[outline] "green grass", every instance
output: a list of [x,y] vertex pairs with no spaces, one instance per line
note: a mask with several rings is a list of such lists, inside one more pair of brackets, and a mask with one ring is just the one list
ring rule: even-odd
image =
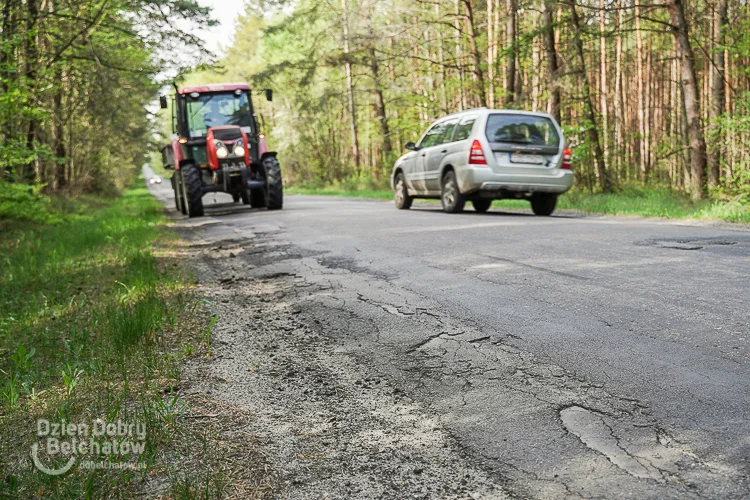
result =
[[[24,196],[39,197],[37,192],[17,192],[0,214],[0,433],[0,497],[29,498],[127,497],[144,490],[147,477],[174,475],[174,462],[186,460],[192,442],[203,448],[207,437],[186,428],[180,416],[189,409],[171,390],[179,383],[183,352],[206,352],[210,348],[205,330],[211,326],[192,294],[190,279],[169,253],[176,240],[166,229],[163,207],[142,187],[136,187],[115,201],[91,198],[72,201],[37,199],[33,208],[23,206]],[[145,470],[135,471],[74,469],[61,476],[49,476],[38,471],[28,460],[31,444],[37,442],[36,423],[40,417],[51,421],[90,422],[95,418],[146,423]],[[216,496],[221,489],[222,479],[208,464],[189,475],[202,486],[183,489],[185,477],[176,475],[170,489],[181,497]],[[123,458],[91,457],[117,463]],[[46,457],[49,466],[55,457]]]
[[392,199],[393,195],[392,191],[383,189],[361,189],[349,190],[333,188],[311,188],[291,186],[284,188],[285,193],[292,194],[315,195],[361,198],[378,199]]
[[[750,198],[741,196],[729,199],[711,199],[694,202],[685,194],[665,188],[649,188],[627,187],[614,194],[588,193],[574,190],[559,198],[557,208],[580,211],[585,213],[685,219],[700,219],[750,223]],[[348,189],[344,186],[324,187],[299,187],[291,186],[285,190],[291,194],[321,195],[378,199],[392,199],[392,192],[388,189]],[[509,209],[530,209],[529,202],[524,200],[498,200],[493,203],[493,207]]]

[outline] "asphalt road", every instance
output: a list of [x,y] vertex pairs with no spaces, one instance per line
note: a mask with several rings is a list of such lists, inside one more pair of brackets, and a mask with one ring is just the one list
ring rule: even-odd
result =
[[[328,330],[334,351],[345,353],[407,394],[456,439],[463,454],[502,483],[508,495],[526,498],[747,498],[750,494],[750,311],[750,230],[735,225],[564,214],[548,217],[492,209],[488,214],[444,214],[437,205],[417,204],[409,211],[397,211],[391,202],[288,195],[282,211],[253,210],[231,203],[226,195],[206,195],[206,218],[182,221],[206,242],[246,238],[272,242],[284,251],[268,258],[269,269],[282,269],[320,285],[306,304]],[[153,191],[167,206],[173,206],[167,180]]]

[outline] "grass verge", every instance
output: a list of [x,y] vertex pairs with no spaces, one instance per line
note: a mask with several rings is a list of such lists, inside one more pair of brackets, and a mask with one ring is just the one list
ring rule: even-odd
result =
[[[222,465],[222,448],[211,428],[216,422],[203,423],[179,392],[182,362],[189,356],[210,356],[212,319],[191,288],[191,280],[172,253],[176,240],[166,229],[163,207],[142,187],[134,188],[117,200],[80,200],[75,203],[47,203],[48,217],[37,207],[32,215],[23,212],[16,220],[8,207],[0,220],[3,230],[0,240],[0,387],[0,498],[123,498],[141,494],[179,498],[209,498],[222,495],[231,476]],[[40,419],[53,423],[88,424],[85,435],[79,426],[78,454],[72,469],[60,475],[42,473],[30,457],[33,444],[39,445],[38,461],[51,470],[64,466],[70,458],[61,447],[71,437],[59,437],[61,450],[57,454],[47,436],[39,438]],[[125,436],[118,430],[114,439],[121,443],[105,447],[112,435],[96,436],[97,422],[135,424]],[[126,441],[133,445],[126,450],[122,445]],[[98,453],[91,452],[97,442]]]
[[[687,219],[721,220],[731,222],[750,223],[750,198],[746,196],[739,196],[729,199],[714,199],[693,201],[685,194],[665,188],[649,188],[627,187],[614,194],[589,193],[578,191],[572,191],[560,197],[557,205],[558,209],[578,210],[585,213]],[[314,188],[292,186],[284,190],[290,194],[320,195],[380,199],[392,199],[392,192],[387,189],[343,189],[339,187],[321,188]],[[530,209],[529,202],[522,200],[498,200],[493,203],[493,207],[511,209]]]

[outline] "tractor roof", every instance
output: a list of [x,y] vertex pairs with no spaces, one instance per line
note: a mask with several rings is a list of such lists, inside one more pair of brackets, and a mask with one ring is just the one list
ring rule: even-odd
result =
[[178,93],[183,94],[188,94],[194,92],[204,93],[211,92],[222,92],[240,90],[250,90],[248,83],[224,83],[222,84],[212,84],[192,86],[185,87],[178,89]]

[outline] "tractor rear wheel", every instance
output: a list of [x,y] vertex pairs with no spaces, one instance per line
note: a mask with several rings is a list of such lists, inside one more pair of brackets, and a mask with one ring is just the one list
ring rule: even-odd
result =
[[280,165],[277,159],[273,156],[267,156],[262,162],[266,179],[265,205],[269,211],[283,208],[283,186]]
[[187,203],[187,210],[189,217],[198,217],[204,215],[204,209],[202,201],[203,192],[201,174],[200,168],[193,164],[187,164],[182,167],[183,189],[184,187]]

